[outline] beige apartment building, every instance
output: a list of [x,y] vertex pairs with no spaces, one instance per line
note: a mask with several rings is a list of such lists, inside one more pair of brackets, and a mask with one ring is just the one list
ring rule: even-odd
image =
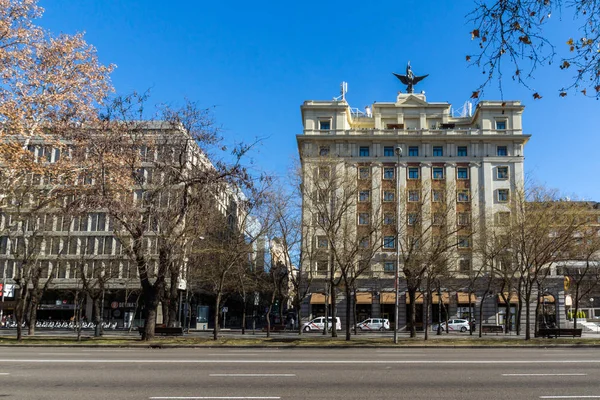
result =
[[[357,225],[351,231],[358,243],[364,237],[361,231],[368,225],[372,231],[363,231],[372,241],[370,245],[375,250],[366,267],[354,284],[357,320],[381,317],[394,320],[394,283],[397,243],[395,233],[409,231],[416,220],[428,219],[434,236],[440,203],[444,202],[444,225],[449,226],[457,243],[448,262],[454,278],[453,283],[446,282],[440,298],[432,298],[433,310],[430,320],[436,321],[441,307],[446,316],[466,317],[470,306],[474,315],[476,308],[483,307],[485,323],[501,324],[507,307],[502,297],[496,294],[482,305],[478,296],[468,296],[460,279],[480,267],[472,245],[477,236],[487,228],[501,224],[510,213],[509,198],[524,186],[524,147],[531,136],[523,131],[523,106],[520,101],[480,101],[472,110],[470,104],[466,104],[461,114],[453,112],[451,104],[444,102],[428,102],[425,94],[399,93],[393,102],[376,102],[362,111],[351,108],[344,98],[323,101],[307,100],[301,106],[303,132],[297,139],[303,171],[304,252],[316,255],[305,259],[302,272],[312,279],[310,293],[302,309],[304,317],[313,318],[325,314],[325,303],[332,301],[326,296],[329,267],[332,260],[325,232],[317,222],[326,218],[314,211],[315,203],[309,199],[319,189],[320,180],[329,178],[332,173],[348,177],[355,189],[354,204],[346,208],[345,217]],[[399,296],[399,329],[406,328],[407,311],[406,281],[400,271]],[[345,304],[347,300],[342,283],[336,292],[337,315],[346,320]],[[423,297],[417,296],[417,322],[422,323]],[[333,191],[334,202],[342,202],[339,191]]]

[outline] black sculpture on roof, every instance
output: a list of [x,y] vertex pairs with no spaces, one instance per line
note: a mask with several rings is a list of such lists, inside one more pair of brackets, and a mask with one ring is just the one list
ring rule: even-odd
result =
[[409,60],[406,69],[406,75],[402,75],[393,73],[403,84],[407,85],[407,93],[414,93],[413,86],[428,76],[428,74],[423,76],[415,76],[411,69],[410,62]]

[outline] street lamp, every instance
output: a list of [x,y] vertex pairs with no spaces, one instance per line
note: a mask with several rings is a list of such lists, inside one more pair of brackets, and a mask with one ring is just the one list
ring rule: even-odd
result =
[[591,318],[595,318],[594,303],[594,298],[592,298],[594,297],[590,298],[591,308],[590,316]]
[[399,245],[400,233],[400,159],[402,155],[402,147],[398,144],[395,148],[395,153],[397,157],[396,176],[396,201],[397,205],[396,216],[396,263],[394,283],[395,293],[395,305],[394,336],[394,343],[398,344],[399,312],[399,295],[398,295],[400,260],[400,249]]

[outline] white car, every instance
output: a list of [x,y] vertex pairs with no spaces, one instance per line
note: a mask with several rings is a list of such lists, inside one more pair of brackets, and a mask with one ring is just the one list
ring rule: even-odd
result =
[[377,330],[380,331],[384,331],[390,329],[390,324],[388,319],[376,318],[371,318],[361,322],[356,325],[359,330],[364,331],[373,331]]
[[[302,328],[304,332],[319,331],[323,331],[325,323],[325,317],[318,317],[303,324],[303,328]],[[336,317],[336,330],[341,332],[341,322],[339,317]],[[328,316],[328,330],[332,330],[332,318]]]
[[[450,319],[452,320],[448,320],[448,325],[447,323],[448,331],[456,331],[465,332],[469,331],[470,327],[469,321],[465,319]],[[442,322],[441,326],[441,330],[444,331],[446,328],[446,323]]]

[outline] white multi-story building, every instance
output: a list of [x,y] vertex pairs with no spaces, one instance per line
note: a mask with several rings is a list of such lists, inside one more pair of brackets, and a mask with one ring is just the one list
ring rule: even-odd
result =
[[[488,226],[501,223],[510,214],[509,200],[515,191],[520,191],[524,184],[524,147],[530,136],[523,132],[522,117],[524,106],[518,101],[480,101],[472,112],[470,103],[461,115],[454,115],[450,104],[443,102],[428,102],[424,94],[399,93],[395,102],[375,102],[363,112],[351,108],[345,99],[324,101],[308,100],[301,106],[303,133],[297,139],[303,170],[304,196],[304,221],[306,226],[315,226],[315,220],[307,195],[317,187],[316,181],[323,175],[319,169],[328,163],[344,170],[356,183],[356,205],[348,210],[347,217],[355,219],[357,236],[365,221],[382,221],[377,239],[384,243],[371,260],[369,268],[358,281],[356,298],[358,319],[369,317],[386,317],[392,319],[395,298],[393,294],[396,250],[395,229],[406,230],[412,225],[411,202],[421,202],[431,218],[435,218],[437,203],[443,198],[452,212],[448,213],[450,226],[477,225],[472,231],[475,236]],[[303,315],[317,316],[325,312],[324,283],[327,260],[306,257],[303,273],[312,274],[314,280],[311,298],[306,303]],[[479,267],[472,250],[473,238],[468,230],[464,238],[457,233],[458,246],[451,267],[460,275]],[[450,315],[460,315],[465,306],[469,307],[469,296],[456,291],[444,296]],[[319,239],[319,230],[315,229],[316,238],[303,237],[305,249],[326,248],[327,242]],[[401,326],[406,325],[406,299],[402,294],[399,321]],[[340,292],[337,314],[344,318],[344,295]],[[400,228],[386,227],[397,220]]]

